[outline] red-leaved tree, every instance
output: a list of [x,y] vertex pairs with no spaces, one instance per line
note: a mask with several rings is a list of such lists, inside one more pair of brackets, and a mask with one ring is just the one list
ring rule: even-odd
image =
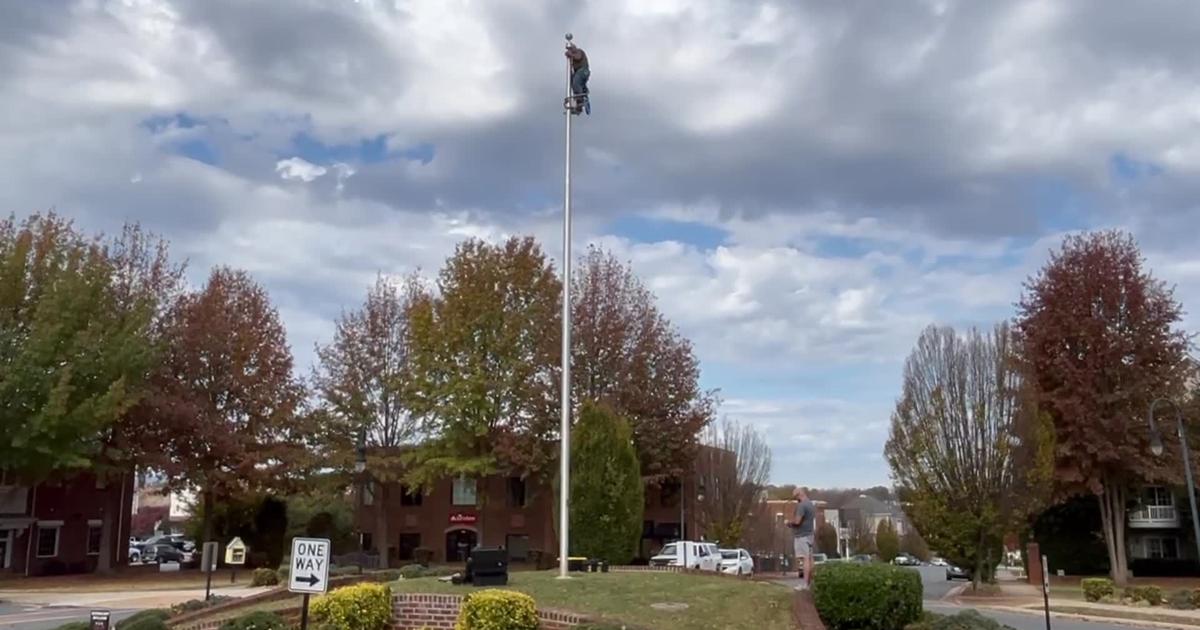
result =
[[1037,275],[1026,283],[1017,320],[1024,360],[1033,375],[1041,408],[1052,415],[1056,440],[1055,483],[1058,497],[1090,493],[1100,502],[1103,533],[1108,549],[1112,578],[1121,585],[1128,576],[1125,529],[1127,492],[1131,485],[1150,480],[1172,480],[1176,474],[1170,460],[1151,457],[1145,413],[1152,398],[1181,394],[1187,371],[1189,340],[1177,327],[1182,311],[1171,290],[1145,270],[1138,247],[1128,234],[1109,231],[1068,237]]

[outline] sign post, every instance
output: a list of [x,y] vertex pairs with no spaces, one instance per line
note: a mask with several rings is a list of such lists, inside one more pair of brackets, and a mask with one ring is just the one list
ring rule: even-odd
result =
[[326,539],[296,537],[292,540],[291,561],[288,587],[290,592],[303,594],[301,621],[301,630],[307,630],[309,598],[311,594],[322,594],[327,592],[330,554],[330,541]]
[[225,552],[225,563],[231,567],[231,584],[236,581],[236,573],[237,567],[244,565],[247,557],[249,548],[239,537],[236,537],[227,544]]
[[89,625],[89,630],[109,630],[110,626],[110,611],[106,610],[94,610],[90,612]]
[[1045,614],[1046,630],[1051,630],[1051,620],[1048,596],[1049,592],[1049,573],[1047,556],[1041,555],[1042,575],[1042,584],[1044,603]]
[[210,541],[203,544],[202,552],[201,569],[206,575],[206,584],[205,601],[210,600],[212,575],[215,570],[217,565],[218,547],[218,543],[214,541]]

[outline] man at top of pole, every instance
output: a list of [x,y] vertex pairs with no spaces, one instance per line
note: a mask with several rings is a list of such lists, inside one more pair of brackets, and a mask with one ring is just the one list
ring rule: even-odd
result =
[[571,62],[571,88],[573,96],[569,105],[570,112],[575,115],[585,112],[590,116],[590,103],[588,97],[588,89],[587,84],[590,77],[588,58],[585,52],[568,40],[565,55]]

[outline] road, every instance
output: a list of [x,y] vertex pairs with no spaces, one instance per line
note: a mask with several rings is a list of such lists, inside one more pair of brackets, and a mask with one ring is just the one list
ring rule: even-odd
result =
[[[921,574],[925,595],[925,608],[930,611],[945,614],[953,614],[968,608],[941,601],[953,587],[960,586],[962,582],[948,582],[945,578],[945,569],[940,567],[922,567],[918,569]],[[979,609],[980,613],[1003,624],[1019,630],[1046,630],[1045,617],[1041,614],[1025,614]],[[1051,620],[1051,630],[1129,630],[1130,625],[1101,622],[1089,622],[1056,617]]]
[[[4,603],[0,602],[0,629],[7,630],[13,629],[26,630],[49,630],[73,621],[88,621],[90,614],[90,608],[46,606]],[[112,609],[111,624],[121,620],[137,611],[133,609]]]

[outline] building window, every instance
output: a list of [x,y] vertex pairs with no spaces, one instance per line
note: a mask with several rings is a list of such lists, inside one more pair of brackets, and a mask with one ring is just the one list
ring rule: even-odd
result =
[[362,502],[364,506],[373,506],[375,501],[376,486],[374,481],[368,481],[362,485]]
[[421,546],[421,537],[419,533],[404,533],[399,535],[398,554],[399,560],[413,560],[415,555],[415,550]]
[[681,487],[679,481],[669,481],[663,483],[660,487],[660,505],[663,507],[674,507],[679,505],[681,491]]
[[1149,506],[1157,506],[1170,507],[1174,506],[1174,497],[1168,488],[1160,486],[1153,486],[1146,489],[1145,503]]
[[361,532],[360,535],[360,545],[361,551],[367,552],[373,550],[373,545],[372,534],[369,532]]
[[1177,539],[1169,537],[1149,537],[1145,539],[1146,557],[1150,559],[1178,559]]
[[508,534],[506,538],[506,547],[510,561],[522,562],[527,561],[529,550],[529,535]]
[[470,478],[460,477],[453,480],[453,489],[452,504],[456,506],[473,506],[477,505],[476,489],[476,480]]
[[517,477],[510,477],[508,480],[508,498],[510,507],[522,508],[526,507],[526,483],[524,479]]
[[37,529],[37,558],[44,558],[56,557],[58,554],[58,546],[59,526],[39,526]]
[[87,555],[99,555],[101,550],[102,524],[89,523],[87,531],[87,542],[86,551]]
[[421,506],[423,502],[423,493],[418,489],[414,489],[405,485],[401,487],[401,506]]

